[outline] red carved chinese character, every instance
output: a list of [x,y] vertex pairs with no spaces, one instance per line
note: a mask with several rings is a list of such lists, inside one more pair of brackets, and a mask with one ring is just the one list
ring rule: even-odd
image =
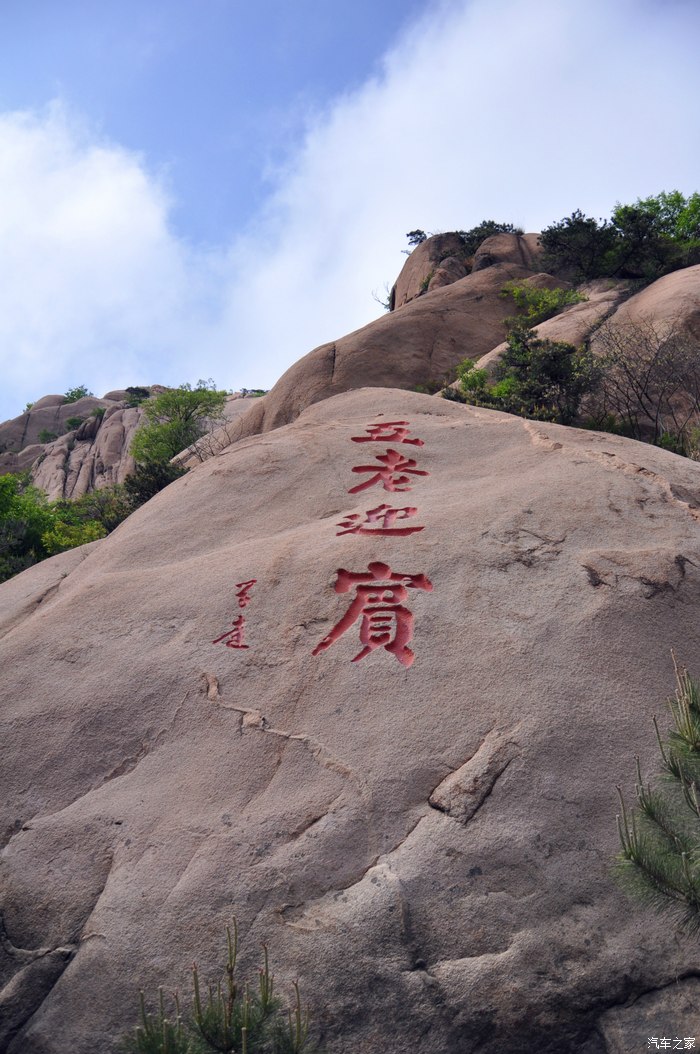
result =
[[317,655],[331,646],[361,617],[360,640],[364,647],[351,661],[358,662],[379,647],[383,647],[406,667],[411,666],[415,658],[414,652],[408,646],[413,636],[413,614],[404,604],[408,596],[407,588],[416,588],[431,592],[434,586],[424,574],[412,575],[392,572],[388,564],[376,561],[369,563],[367,572],[351,572],[339,568],[334,588],[337,593],[346,593],[355,587],[356,595],[345,614],[320,643],[313,650],[312,654]]
[[239,608],[243,608],[251,601],[250,593],[257,580],[254,579],[249,581],[236,584],[236,589],[240,591],[236,593]]
[[410,439],[405,437],[409,434],[408,421],[396,421],[394,422],[385,422],[368,426],[364,429],[370,434],[365,437],[351,437],[351,441],[360,443],[377,441],[390,442],[396,442],[420,446],[424,446],[424,441],[420,439]]
[[348,493],[357,493],[377,483],[381,483],[384,489],[389,492],[410,490],[412,488],[404,485],[410,482],[409,475],[403,473],[425,476],[430,474],[426,471],[417,469],[415,459],[405,457],[398,451],[389,448],[384,455],[376,455],[377,461],[381,462],[384,466],[379,468],[375,465],[358,466],[351,468],[355,473],[366,472],[375,473],[370,478],[355,487],[349,489]]
[[243,614],[236,618],[232,624],[233,628],[211,643],[218,644],[216,643],[225,642],[226,647],[237,649],[247,649],[249,646],[244,643],[244,634],[245,620]]
[[[349,534],[394,535],[403,536],[424,530],[424,526],[398,527],[393,526],[397,519],[403,520],[416,515],[418,510],[414,507],[408,507],[397,509],[383,503],[376,508],[366,511],[364,518],[359,514],[349,514],[337,525],[347,529],[337,532],[337,536]],[[380,526],[366,526],[366,525],[378,524]]]

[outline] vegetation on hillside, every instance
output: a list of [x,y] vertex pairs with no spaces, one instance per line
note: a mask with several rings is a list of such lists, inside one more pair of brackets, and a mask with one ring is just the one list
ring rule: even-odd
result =
[[108,529],[100,518],[85,515],[86,502],[49,502],[43,492],[31,485],[28,473],[0,475],[0,583],[35,563],[64,550],[104,537]]
[[638,200],[632,205],[617,204],[609,220],[595,220],[578,210],[542,231],[540,236],[545,270],[555,273],[567,273],[578,280],[602,277],[630,278],[650,282],[679,268],[700,262],[700,196],[697,192],[686,198],[677,190]]
[[[630,204],[616,204],[609,219],[594,219],[576,208],[571,214],[543,229],[540,235],[544,269],[554,274],[563,274],[575,281],[604,277],[635,279],[643,283],[650,282],[674,270],[700,262],[700,193],[695,192],[686,198],[678,189],[653,195]],[[463,243],[465,257],[472,257],[485,239],[499,233],[523,233],[521,229],[509,223],[486,220],[467,231],[456,231]],[[421,244],[427,237],[426,232],[416,229],[407,235],[411,247]]]
[[187,471],[181,466],[171,463],[174,457],[197,442],[212,425],[218,424],[223,417],[227,391],[217,390],[213,380],[200,380],[194,388],[189,383],[165,391],[143,404],[145,422],[134,435],[130,451],[136,462],[136,470],[125,480],[125,487],[134,507],[142,504]]
[[[510,329],[506,350],[496,368],[494,380],[490,378],[487,369],[478,368],[473,360],[465,359],[456,369],[461,388],[461,401],[539,420],[570,424],[577,418],[582,398],[593,389],[596,378],[596,368],[592,355],[584,349],[578,349],[567,343],[542,339],[525,324]],[[455,398],[454,390],[447,388],[445,395]]]
[[[132,445],[137,468],[122,484],[107,486],[75,500],[49,501],[44,493],[32,485],[28,472],[0,475],[0,583],[30,566],[52,555],[106,536],[133,511],[187,470],[170,462],[174,456],[197,441],[211,426],[220,422],[227,393],[217,390],[213,382],[200,380],[195,387],[185,383],[178,389],[168,389],[150,400],[148,388],[129,388],[130,405],[144,404],[145,425],[136,432]],[[66,401],[74,401],[90,393],[84,385],[66,392]],[[44,430],[39,440],[50,443],[57,436]],[[69,428],[78,427],[83,419],[71,418],[65,423]]]

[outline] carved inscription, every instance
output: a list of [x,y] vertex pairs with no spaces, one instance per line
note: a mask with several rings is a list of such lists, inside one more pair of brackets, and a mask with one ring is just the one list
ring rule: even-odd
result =
[[357,621],[361,620],[359,634],[363,649],[351,660],[356,663],[381,646],[407,668],[414,662],[415,654],[408,646],[413,636],[414,615],[405,604],[409,588],[432,591],[432,582],[423,574],[394,573],[388,564],[378,561],[369,562],[367,572],[353,572],[339,568],[334,588],[336,593],[346,593],[355,588],[355,596],[345,614],[313,651],[314,656],[330,647]]

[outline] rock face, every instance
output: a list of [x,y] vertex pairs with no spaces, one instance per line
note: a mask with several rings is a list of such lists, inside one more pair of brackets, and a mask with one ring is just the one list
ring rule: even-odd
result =
[[306,407],[293,424],[230,446],[163,491],[103,540],[40,564],[1,586],[3,917],[0,946],[1,1050],[14,1054],[110,1054],[136,1015],[138,987],[185,987],[193,958],[205,973],[218,961],[222,930],[234,913],[251,957],[261,939],[270,943],[280,991],[299,975],[305,993],[316,992],[316,1021],[325,1049],[335,1052],[623,1054],[645,1048],[648,1035],[698,1035],[698,944],[679,942],[666,922],[630,905],[610,879],[616,845],[614,784],[633,785],[635,752],[651,773],[657,757],[651,719],[672,687],[671,645],[691,669],[700,670],[700,465],[619,437],[539,424],[384,387],[347,392]]
[[471,270],[470,263],[466,255],[463,241],[455,232],[433,236],[417,246],[410,254],[392,290],[391,297],[392,310],[399,308],[429,291],[465,277]]
[[[142,406],[128,407],[129,392],[124,389],[107,393],[101,400],[89,396],[68,405],[62,396],[47,396],[34,403],[31,409],[19,417],[0,425],[0,474],[30,470],[33,484],[43,490],[51,500],[78,498],[87,493],[112,484],[121,483],[136,467],[129,451],[132,439],[143,415]],[[235,421],[259,400],[234,394],[226,401],[224,416],[227,422]],[[40,441],[46,432],[58,437],[48,441]],[[162,386],[151,386],[152,395],[165,390]],[[202,455],[208,452],[207,441],[202,440]],[[72,417],[82,422],[70,428]]]
[[127,407],[128,392],[111,392],[102,399],[89,396],[68,404],[63,396],[53,395],[40,399],[24,414],[0,425],[0,473],[30,469],[33,483],[45,491],[50,499],[75,498],[106,485],[121,482],[135,466],[128,452],[130,443],[142,414],[141,409]]
[[[214,437],[220,449],[234,441],[290,423],[309,405],[344,391],[369,386],[397,386],[409,389],[419,385],[437,387],[453,374],[455,366],[466,357],[479,358],[501,342],[504,331],[503,321],[512,311],[512,305],[500,295],[506,281],[529,278],[531,271],[520,263],[501,262],[420,297],[337,341],[320,346],[298,361],[286,372],[269,393],[245,414]],[[430,244],[426,241],[415,252]]]

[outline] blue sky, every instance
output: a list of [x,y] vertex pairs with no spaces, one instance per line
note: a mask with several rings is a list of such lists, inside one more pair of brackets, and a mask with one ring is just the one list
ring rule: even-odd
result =
[[0,109],[42,108],[49,100],[58,99],[89,122],[95,135],[104,135],[129,150],[143,153],[149,166],[163,175],[175,199],[171,218],[175,230],[183,237],[215,243],[234,232],[263,201],[268,182],[264,176],[282,162],[298,141],[308,120],[338,95],[356,89],[377,70],[383,54],[404,25],[426,8],[419,0],[356,0],[352,3],[329,0],[256,0],[255,4],[238,0],[7,0],[0,9]]
[[127,384],[172,383],[212,376],[222,388],[269,386],[302,354],[382,314],[371,293],[381,296],[404,263],[405,231],[467,228],[488,217],[536,230],[576,209],[603,216],[616,204],[665,189],[700,190],[700,65],[695,54],[700,33],[700,6],[693,0],[363,0],[259,0],[255,4],[221,0],[3,0],[0,17],[0,420],[18,414],[28,400],[84,382],[98,394]]

